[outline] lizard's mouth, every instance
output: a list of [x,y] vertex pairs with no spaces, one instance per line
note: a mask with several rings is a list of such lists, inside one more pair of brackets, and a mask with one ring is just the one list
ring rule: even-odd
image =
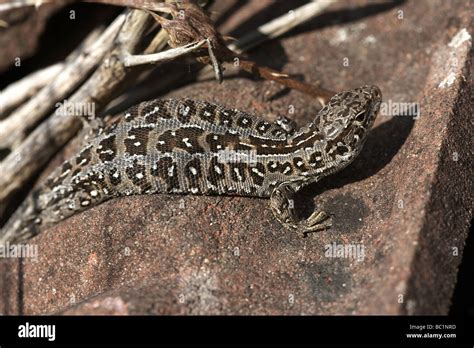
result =
[[369,128],[373,125],[378,114],[381,102],[377,100],[378,101],[373,102],[373,103],[370,110],[370,116],[367,120],[367,128]]
[[382,99],[382,97],[381,92],[379,88],[373,85],[372,90],[372,99],[371,104],[369,110],[369,117],[366,118],[364,126],[366,129],[370,129],[374,123],[376,118],[378,114]]

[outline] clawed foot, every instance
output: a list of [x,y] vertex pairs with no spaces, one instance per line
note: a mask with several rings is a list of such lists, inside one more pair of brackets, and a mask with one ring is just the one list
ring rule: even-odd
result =
[[312,232],[328,229],[332,226],[332,218],[327,214],[323,211],[315,211],[310,217],[302,221],[296,226],[297,232],[304,236]]
[[287,228],[296,232],[303,237],[312,232],[328,229],[332,226],[332,219],[329,215],[322,211],[316,211],[311,214],[311,216],[303,220],[298,220],[295,213],[293,197],[296,191],[297,185],[296,183],[284,183],[274,190],[270,198],[271,207],[274,215],[281,224]]
[[[303,220],[281,223],[287,228],[293,230],[302,237],[306,237],[310,233],[328,229],[332,226],[332,219],[329,215],[322,211],[316,211],[308,218]],[[317,236],[314,233],[313,236]]]

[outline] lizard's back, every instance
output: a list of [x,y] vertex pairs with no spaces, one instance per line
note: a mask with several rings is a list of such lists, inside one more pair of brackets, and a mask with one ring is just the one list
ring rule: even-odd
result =
[[289,152],[286,156],[280,152],[287,144],[288,133],[280,126],[244,112],[205,102],[186,99],[165,99],[145,102],[130,109],[116,122],[102,131],[84,147],[78,155],[67,161],[48,178],[39,197],[42,207],[43,215],[48,214],[48,219],[59,220],[113,197],[136,194],[167,193],[220,194],[268,197],[273,189],[282,179],[294,174]]

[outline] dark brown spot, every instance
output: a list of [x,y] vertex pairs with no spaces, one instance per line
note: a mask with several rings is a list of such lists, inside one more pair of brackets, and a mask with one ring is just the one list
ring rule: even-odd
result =
[[281,168],[281,164],[278,162],[273,161],[269,161],[267,165],[267,168],[270,173],[273,173],[281,171],[280,168]]
[[199,116],[201,119],[210,123],[213,123],[216,116],[216,105],[208,103],[204,103],[204,105],[199,113]]
[[198,139],[203,135],[204,131],[200,128],[196,126],[197,127],[180,128],[176,130],[176,147],[180,148],[186,151],[191,154],[204,153],[205,151],[199,143]]
[[263,135],[270,129],[271,125],[272,124],[266,121],[259,121],[256,125],[257,132],[261,135]]
[[149,136],[150,131],[154,129],[152,126],[142,126],[130,129],[124,142],[128,154],[133,155],[147,155],[147,147]]
[[304,158],[299,157],[295,157],[294,159],[293,157],[293,164],[295,168],[303,172],[306,172],[308,170],[303,159]]
[[76,164],[81,166],[83,167],[87,165],[90,162],[91,158],[91,147],[90,147],[81,151],[79,154],[76,158]]
[[256,194],[257,190],[258,189],[254,186],[249,186],[248,194],[251,195],[252,195]]
[[176,108],[175,113],[179,121],[184,124],[189,123],[190,120],[193,115],[196,115],[196,106],[195,102],[189,99],[185,99],[181,100],[178,100],[176,104]]
[[316,151],[311,154],[309,159],[309,163],[311,166],[312,167],[317,169],[320,168],[324,167],[324,162],[322,157],[322,153],[320,151]]
[[[73,172],[72,171],[71,177],[73,177],[80,173],[81,171],[81,167],[76,168]],[[60,178],[58,177],[53,180],[56,184],[58,182]]]
[[259,186],[263,185],[265,172],[266,172],[265,167],[262,163],[258,163],[254,166],[249,166],[248,168],[250,177],[251,177],[255,185]]
[[293,174],[293,168],[290,162],[284,162],[281,167],[280,169],[281,173],[285,175],[289,175]]
[[252,119],[249,117],[244,115],[244,116],[239,117],[237,120],[237,126],[241,127],[242,128],[250,128],[252,125]]
[[232,127],[232,123],[237,113],[235,110],[226,109],[224,110],[219,110],[218,117],[218,124],[221,125],[229,127]]
[[172,118],[171,114],[169,113],[167,109],[164,108],[164,101],[162,100],[157,100],[159,101],[152,102],[145,105],[140,112],[141,112],[141,115],[145,117],[145,122],[147,123],[156,124],[159,118],[160,119],[168,119]]
[[[199,184],[202,173],[200,160],[197,158],[195,158],[191,160],[186,164],[184,169],[186,178],[187,178],[191,192],[196,193],[200,191],[200,187]],[[195,192],[193,192],[193,190],[198,190]]]
[[218,182],[224,179],[225,179],[225,166],[224,164],[219,162],[217,157],[213,157],[210,162],[208,170],[208,174],[207,178],[208,180],[212,185],[217,186]]
[[140,104],[137,106],[132,107],[124,112],[124,117],[125,121],[129,122],[131,121],[140,115],[140,110],[142,106],[142,104]]
[[161,152],[171,152],[175,150],[175,148],[179,148],[191,154],[204,153],[205,151],[199,143],[198,139],[205,132],[200,128],[196,126],[192,127],[180,128],[174,131],[170,130],[165,131],[158,137],[156,145],[157,150]]
[[[366,132],[364,128],[360,127],[356,127],[353,134],[352,139],[349,145],[352,147],[356,147],[359,141],[360,142],[362,140]],[[356,135],[358,136],[357,140],[355,136]]]
[[206,187],[206,189],[204,190],[206,190],[204,194],[207,195],[218,195],[221,193],[217,190],[212,188]]
[[222,151],[226,149],[230,150],[235,149],[241,138],[237,135],[233,134],[227,132],[227,133],[223,135],[211,133],[206,136],[206,141],[209,145],[210,150],[213,152],[217,152]]
[[219,134],[211,133],[207,135],[205,139],[207,144],[208,144],[211,151],[213,152],[217,152],[224,149],[225,147],[225,136]]
[[159,177],[165,181],[167,186],[166,188],[167,192],[171,192],[176,189],[179,189],[179,185],[178,176],[176,165],[171,157],[163,157],[158,160],[152,167],[151,174]]
[[97,153],[102,162],[107,162],[111,161],[115,158],[116,154],[116,135],[112,135],[108,137],[103,139],[99,144],[98,148],[96,150]]
[[159,136],[157,140],[156,147],[158,151],[163,153],[168,152],[172,152],[176,145],[176,138],[172,130],[168,130],[159,135]]
[[107,186],[104,175],[103,174],[99,172],[94,171],[90,173],[89,174],[89,179],[92,185],[93,184],[98,190],[102,191],[104,187],[105,189]]
[[121,182],[121,175],[120,171],[116,168],[114,167],[109,171],[108,175],[110,183],[115,186],[119,185]]
[[230,165],[229,163],[230,172],[232,180],[236,182],[244,182],[246,179],[246,171],[247,165],[244,163],[231,163]]
[[338,145],[336,149],[337,154],[341,156],[342,156],[346,155],[349,151],[349,149],[344,145]]
[[133,165],[127,167],[125,171],[130,181],[136,186],[140,187],[141,192],[143,192],[151,188],[151,186],[147,179],[146,174],[146,170],[145,166],[139,163],[138,160],[134,160]]
[[62,174],[72,169],[72,166],[69,161],[65,161],[67,162],[64,162],[62,166],[61,173]]

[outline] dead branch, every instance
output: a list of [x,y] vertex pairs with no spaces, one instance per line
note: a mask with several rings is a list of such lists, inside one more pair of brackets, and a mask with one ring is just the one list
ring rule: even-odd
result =
[[[179,48],[204,40],[208,40],[207,51],[195,49],[194,53],[199,62],[211,65],[218,81],[222,81],[222,74],[221,63],[235,64],[235,60],[238,59],[238,67],[260,78],[274,81],[291,89],[295,89],[318,99],[323,106],[335,93],[326,89],[296,80],[283,73],[267,67],[260,66],[254,62],[244,58],[227,47],[221,34],[217,31],[207,13],[192,1],[187,1],[183,4],[179,3],[168,6],[173,19],[169,20],[157,15],[153,15],[167,32],[170,37],[169,43],[173,47]],[[263,36],[272,39],[282,34],[313,17],[335,1],[333,0],[326,0],[321,2],[308,4],[272,21],[253,32],[242,41],[236,43],[244,47],[253,47],[248,43],[261,42]]]
[[336,2],[336,0],[313,0],[313,1],[288,12],[288,13],[276,18],[261,26],[256,30],[251,32],[228,46],[230,49],[237,53],[242,53],[266,41],[280,37],[294,28],[303,24],[321,13],[332,4]]
[[71,92],[77,88],[90,73],[100,62],[105,54],[110,48],[117,33],[123,23],[123,17],[112,25],[99,37],[100,30],[96,30],[89,34],[82,44],[72,52],[64,64],[64,68],[52,82],[41,89],[36,95],[23,105],[11,115],[4,120],[0,121],[0,147],[5,148],[16,148],[27,135],[27,131],[32,128],[54,108],[56,101],[61,101],[67,97]]
[[0,92],[0,120],[8,116],[9,113],[41,90],[46,85],[55,79],[58,74],[64,67],[64,63],[60,62],[37,71],[27,76],[22,79],[11,84],[6,88]]
[[124,54],[124,65],[127,67],[135,66],[145,64],[152,64],[161,63],[175,59],[192,52],[204,45],[207,41],[202,39],[202,41],[183,46],[152,54],[140,55],[134,55]]
[[[66,117],[54,114],[42,123],[12,152],[4,160],[0,165],[2,176],[0,176],[0,205],[5,205],[13,192],[23,186],[56,152],[62,146],[77,132],[81,125],[79,118],[71,116]],[[102,105],[109,101],[111,93],[108,84],[118,84],[114,70],[115,62],[119,61],[117,49],[110,50],[106,58],[88,81],[70,97],[70,103],[97,103]],[[121,26],[125,19],[125,15],[120,15],[114,22],[113,27],[120,30],[118,40],[122,46],[132,51],[136,46],[136,35],[131,34],[128,30],[139,30],[140,34],[147,15],[137,11],[130,14],[125,23]],[[119,71],[124,71],[123,67],[117,70],[117,76],[120,80]]]
[[[234,59],[238,57],[240,68],[258,76],[278,82],[290,88],[294,88],[314,97],[323,105],[327,102],[334,93],[332,91],[299,81],[288,77],[287,75],[269,68],[261,67],[254,63],[238,55],[271,39],[278,38],[297,26],[318,15],[335,0],[326,0],[319,3],[312,3],[306,4],[263,25],[241,38],[236,40],[228,46],[231,51],[226,63],[234,65]],[[149,98],[162,92],[171,85],[175,85],[179,81],[186,81],[190,79],[189,74],[183,72],[170,76],[163,76],[159,83],[136,88],[128,93],[122,100],[114,104],[119,105],[123,108]],[[197,80],[202,80],[209,79],[215,72],[212,66],[208,65],[202,68],[197,75]],[[190,40],[198,40],[195,34]],[[186,44],[187,40],[181,40],[179,43]],[[179,35],[176,28],[176,32],[175,36]],[[171,26],[171,31],[173,31],[173,26]]]

